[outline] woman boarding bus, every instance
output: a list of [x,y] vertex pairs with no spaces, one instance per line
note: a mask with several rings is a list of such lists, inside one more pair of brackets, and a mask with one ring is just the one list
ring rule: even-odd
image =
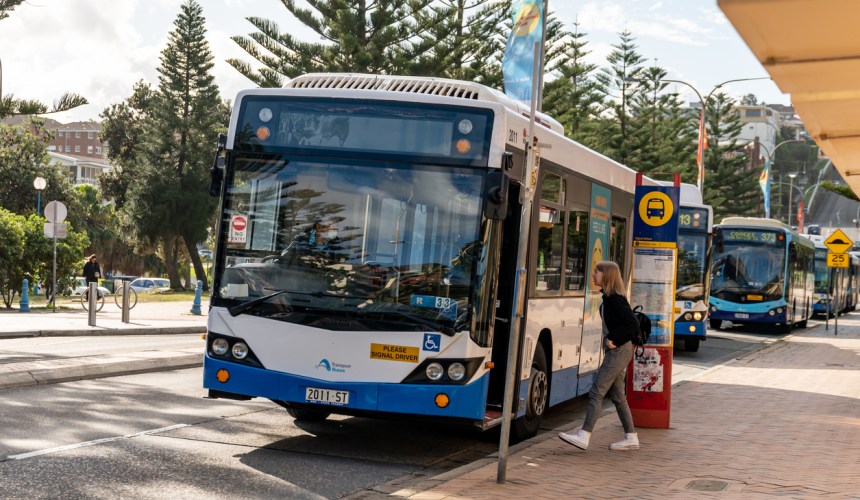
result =
[[[628,274],[635,172],[564,137],[560,123],[539,113],[535,140],[541,145],[539,178],[524,166],[528,109],[493,90],[471,82],[376,75],[319,74],[296,77],[285,88],[244,90],[236,98],[227,137],[219,143],[226,153],[222,169],[216,156],[210,192],[222,198],[204,368],[204,384],[212,397],[243,399],[265,396],[286,408],[297,419],[325,419],[329,414],[418,416],[470,423],[485,429],[501,423],[506,373],[515,371],[513,432],[520,438],[535,434],[546,409],[589,391],[601,361],[600,291],[587,277],[597,261],[614,260]],[[521,185],[534,186],[535,200],[528,232],[520,235]],[[513,321],[522,321],[514,366],[506,366]],[[529,261],[525,274],[516,270],[519,239],[527,237]],[[525,287],[525,302],[515,305],[515,292]]]
[[714,228],[713,257],[711,268],[710,313],[711,328],[718,329],[724,319],[735,324],[757,324],[771,325],[786,333],[795,325],[805,327],[812,311],[814,276],[814,246],[812,242],[793,231],[789,226],[771,219],[730,217]]

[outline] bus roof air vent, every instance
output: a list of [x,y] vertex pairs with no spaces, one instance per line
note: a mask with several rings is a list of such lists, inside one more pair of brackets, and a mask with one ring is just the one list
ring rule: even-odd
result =
[[[486,101],[499,103],[521,115],[528,117],[530,110],[528,105],[508,98],[504,93],[478,83],[431,77],[358,74],[350,73],[312,73],[296,77],[285,84],[285,88],[320,89],[358,90],[397,92],[432,95],[462,99]],[[548,115],[538,112],[536,118],[537,123],[560,134],[564,134],[563,127],[559,122]]]

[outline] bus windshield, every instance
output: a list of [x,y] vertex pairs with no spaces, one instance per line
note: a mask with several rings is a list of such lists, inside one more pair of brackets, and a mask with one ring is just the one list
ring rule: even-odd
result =
[[710,295],[730,302],[767,301],[777,300],[783,296],[786,248],[783,244],[761,243],[739,241],[731,242],[726,240],[721,251],[715,252],[711,268],[711,288]]
[[676,300],[683,301],[699,301],[705,299],[705,266],[709,235],[706,231],[690,234],[678,233],[679,261],[677,275],[677,283]]
[[827,260],[827,250],[818,248],[815,251],[814,273],[815,275],[815,293],[829,293],[829,272],[826,260]]
[[212,304],[233,307],[270,295],[253,308],[241,308],[242,313],[331,329],[354,330],[417,330],[455,328],[468,315],[471,295],[485,274],[480,205],[485,173],[484,169],[423,166],[400,163],[302,158],[276,154],[234,153],[224,199],[222,229],[223,250],[216,265],[222,269],[215,284]]

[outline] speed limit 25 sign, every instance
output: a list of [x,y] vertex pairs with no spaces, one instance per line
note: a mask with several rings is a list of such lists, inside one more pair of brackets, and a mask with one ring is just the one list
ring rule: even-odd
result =
[[833,253],[827,252],[827,266],[837,268],[848,268],[850,256],[846,253]]

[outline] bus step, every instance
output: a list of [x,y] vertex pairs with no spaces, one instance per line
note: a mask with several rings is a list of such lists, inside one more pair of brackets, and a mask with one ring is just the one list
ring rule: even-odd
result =
[[485,415],[482,424],[482,429],[488,429],[496,426],[501,424],[503,415],[501,409],[487,408],[485,411]]

